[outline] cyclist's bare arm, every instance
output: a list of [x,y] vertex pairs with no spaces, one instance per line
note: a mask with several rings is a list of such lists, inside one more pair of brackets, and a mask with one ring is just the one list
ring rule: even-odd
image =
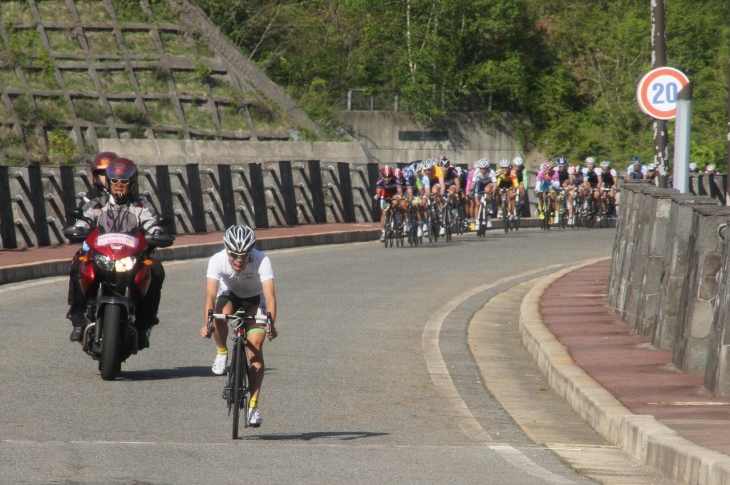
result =
[[[262,282],[263,295],[266,303],[266,308],[267,312],[271,315],[272,323],[276,321],[276,316],[277,310],[276,303],[275,288],[274,279],[270,279]],[[272,325],[272,335],[267,335],[270,340],[274,338],[278,335],[278,331],[276,327]]]
[[204,307],[204,323],[200,332],[202,338],[210,338],[212,334],[208,332],[208,312],[215,309],[215,299],[218,289],[218,280],[211,278],[206,278],[206,291]]

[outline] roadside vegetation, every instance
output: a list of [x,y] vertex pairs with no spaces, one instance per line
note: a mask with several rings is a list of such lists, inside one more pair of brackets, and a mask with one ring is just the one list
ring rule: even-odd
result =
[[[331,134],[337,132],[336,111],[345,107],[348,87],[387,99],[398,92],[399,107],[421,122],[438,125],[440,117],[451,111],[491,110],[497,122],[502,112],[514,115],[519,119],[519,135],[524,151],[537,150],[551,156],[562,155],[576,161],[592,154],[625,166],[633,155],[652,159],[651,121],[638,110],[634,90],[641,76],[651,69],[650,26],[650,1],[627,0],[373,0],[254,0],[233,3],[227,0],[195,0],[215,24],[272,79],[284,87],[312,118]],[[725,167],[730,26],[728,0],[666,0],[667,63],[685,72],[694,82],[692,158],[701,168],[710,163]]]

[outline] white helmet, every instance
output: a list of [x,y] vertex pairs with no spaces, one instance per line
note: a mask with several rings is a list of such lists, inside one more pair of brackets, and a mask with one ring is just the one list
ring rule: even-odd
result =
[[716,166],[714,164],[711,164],[707,165],[706,169],[708,172],[712,172],[716,171]]
[[511,163],[509,159],[502,159],[501,161],[500,159],[499,166],[502,168],[509,168],[511,165]]
[[431,159],[424,159],[422,163],[421,163],[423,170],[429,170],[433,165],[433,163]]
[[512,161],[513,165],[517,167],[522,166],[524,162],[523,158],[519,156],[516,156]]
[[486,158],[485,158],[478,160],[478,168],[489,168],[490,162],[490,160]]
[[586,164],[595,165],[595,161],[596,161],[594,157],[590,156],[586,158],[585,161]]
[[254,247],[256,240],[255,234],[251,228],[244,224],[232,225],[227,229],[223,239],[224,244],[227,250],[237,253],[246,253],[251,251]]
[[605,160],[601,162],[600,165],[601,168],[610,168],[611,166],[611,165],[610,161]]
[[652,171],[656,169],[657,165],[654,163],[652,163],[647,166],[647,170]]
[[695,170],[697,169],[697,164],[693,162],[689,163],[689,169],[694,171]]

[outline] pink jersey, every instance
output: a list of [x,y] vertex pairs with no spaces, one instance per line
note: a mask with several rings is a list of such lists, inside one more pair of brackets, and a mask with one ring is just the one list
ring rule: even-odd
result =
[[472,184],[472,180],[474,173],[476,169],[472,169],[467,173],[467,177],[465,191],[468,195],[470,193],[470,189]]

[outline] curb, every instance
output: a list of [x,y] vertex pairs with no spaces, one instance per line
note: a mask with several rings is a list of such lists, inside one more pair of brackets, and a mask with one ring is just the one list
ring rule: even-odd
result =
[[567,351],[544,324],[539,309],[541,298],[546,289],[556,280],[568,273],[609,258],[599,258],[590,260],[541,278],[524,298],[520,307],[520,332],[523,343],[546,377],[551,386],[579,415],[611,444],[619,447],[641,463],[652,468],[668,478],[684,484],[730,485],[730,456],[702,447],[678,435],[675,431],[659,422],[652,415],[635,415],[574,362]]
[[[257,239],[256,248],[264,251],[269,250],[333,244],[339,244],[371,241],[379,239],[381,231],[380,229],[321,233],[302,235],[272,237]],[[68,275],[70,270],[70,258],[0,267],[0,285],[34,279]],[[154,258],[163,261],[184,260],[202,258],[211,256],[223,248],[222,242],[174,246],[157,250]]]

